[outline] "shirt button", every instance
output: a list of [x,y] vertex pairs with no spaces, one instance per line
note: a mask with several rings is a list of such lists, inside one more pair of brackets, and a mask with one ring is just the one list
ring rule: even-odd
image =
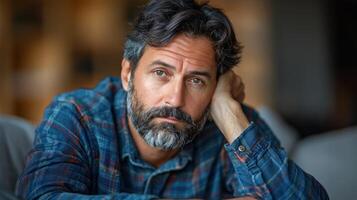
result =
[[246,147],[242,145],[241,144],[238,148],[239,151],[241,152],[245,152],[246,151]]

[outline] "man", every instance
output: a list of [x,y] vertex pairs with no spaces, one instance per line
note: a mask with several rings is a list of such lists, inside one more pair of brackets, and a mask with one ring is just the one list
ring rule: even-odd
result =
[[[229,70],[239,62],[241,48],[236,39],[230,22],[221,11],[206,4],[199,4],[191,0],[152,0],[144,8],[126,42],[122,64],[121,79],[111,78],[105,79],[94,90],[81,90],[61,95],[47,108],[43,121],[38,128],[33,150],[29,154],[27,166],[19,180],[17,187],[17,194],[26,199],[150,199],[161,198],[184,199],[190,198],[215,199],[242,197],[250,197],[258,199],[328,199],[326,192],[318,182],[288,159],[286,154],[270,130],[254,111],[239,103],[244,98],[244,89],[239,77]],[[211,116],[212,120],[207,120]]]

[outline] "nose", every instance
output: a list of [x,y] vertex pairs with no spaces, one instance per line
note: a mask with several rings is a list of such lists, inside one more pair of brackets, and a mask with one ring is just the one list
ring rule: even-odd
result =
[[184,98],[185,96],[185,86],[183,82],[183,80],[177,80],[173,85],[173,86],[169,88],[167,97],[165,103],[166,105],[178,108],[184,106],[185,102]]

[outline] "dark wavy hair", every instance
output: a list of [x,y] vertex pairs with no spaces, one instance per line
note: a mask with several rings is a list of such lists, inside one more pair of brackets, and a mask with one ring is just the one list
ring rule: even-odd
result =
[[191,36],[204,36],[208,38],[213,42],[215,51],[215,57],[217,65],[217,74],[220,75],[239,63],[241,55],[241,51],[242,47],[237,40],[231,23],[225,14],[221,10],[211,6],[206,2],[200,4],[192,0],[151,0],[143,9],[135,21],[132,32],[128,35],[124,50],[124,58],[129,61],[134,71],[142,55],[146,45],[157,47],[161,47],[166,45],[177,35],[181,33],[187,34]]

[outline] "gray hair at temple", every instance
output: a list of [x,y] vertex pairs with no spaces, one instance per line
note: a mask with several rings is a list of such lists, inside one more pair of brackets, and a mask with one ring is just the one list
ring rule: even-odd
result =
[[242,47],[237,40],[231,23],[225,14],[220,10],[209,5],[208,2],[198,3],[193,0],[151,0],[141,11],[134,24],[132,32],[127,37],[124,49],[124,58],[130,62],[132,71],[134,71],[147,45],[155,47],[161,47],[166,45],[177,35],[181,33],[187,34],[190,36],[204,36],[210,39],[213,43],[215,51],[215,57],[217,65],[217,75],[220,75],[238,64],[240,60]]

